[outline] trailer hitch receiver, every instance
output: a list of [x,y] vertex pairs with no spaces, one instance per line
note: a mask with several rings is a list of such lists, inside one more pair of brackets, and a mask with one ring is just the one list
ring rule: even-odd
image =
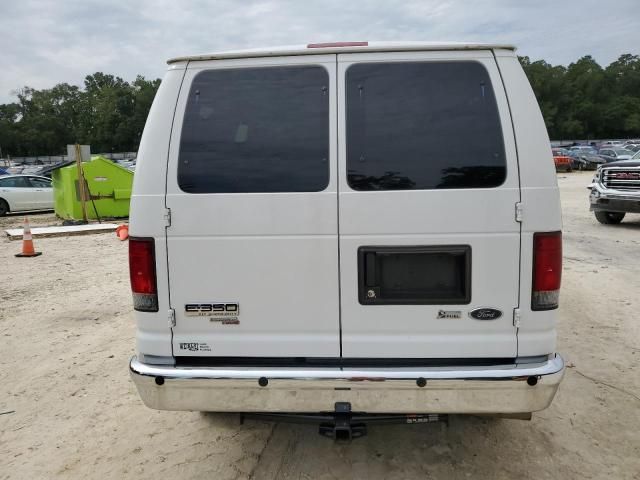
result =
[[319,425],[319,434],[340,443],[348,443],[353,440],[367,435],[367,425],[416,424],[442,422],[447,422],[447,415],[437,414],[368,414],[364,412],[353,412],[350,402],[335,402],[333,411],[329,411],[317,413],[245,413],[240,416],[241,423],[247,418],[262,421],[269,421],[295,423],[314,423]]
[[333,422],[324,422],[319,425],[319,434],[326,437],[331,438],[338,442],[342,442],[347,443],[354,439],[362,437],[367,434],[367,428],[365,423],[353,423],[352,420],[351,404],[347,402],[336,402]]

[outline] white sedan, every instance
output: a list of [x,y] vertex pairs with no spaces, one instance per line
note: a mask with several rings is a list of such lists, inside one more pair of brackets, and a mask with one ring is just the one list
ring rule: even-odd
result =
[[54,207],[53,189],[49,178],[32,175],[6,175],[0,177],[0,216],[3,216],[10,212],[28,211],[37,210],[52,210]]

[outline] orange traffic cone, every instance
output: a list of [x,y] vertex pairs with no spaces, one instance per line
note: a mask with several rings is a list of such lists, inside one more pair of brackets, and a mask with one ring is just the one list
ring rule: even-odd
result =
[[116,230],[116,233],[118,237],[121,241],[127,240],[129,235],[128,234],[128,225],[124,224],[119,226],[118,226]]
[[17,257],[31,257],[38,256],[42,254],[42,252],[35,252],[32,237],[29,224],[27,216],[25,218],[23,233],[23,244],[21,253],[14,255]]

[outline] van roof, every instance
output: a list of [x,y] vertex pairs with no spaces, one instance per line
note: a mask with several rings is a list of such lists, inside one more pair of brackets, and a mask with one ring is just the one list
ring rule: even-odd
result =
[[281,46],[266,48],[228,51],[196,55],[175,57],[168,60],[168,64],[184,61],[197,61],[223,59],[279,56],[324,54],[337,53],[399,51],[432,51],[455,50],[487,50],[500,49],[515,50],[515,46],[507,44],[471,43],[459,42],[329,42],[304,45],[286,46]]

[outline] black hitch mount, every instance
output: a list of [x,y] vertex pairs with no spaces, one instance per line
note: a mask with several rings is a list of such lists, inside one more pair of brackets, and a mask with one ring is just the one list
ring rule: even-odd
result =
[[319,424],[319,434],[326,437],[334,439],[336,441],[349,443],[353,439],[364,437],[367,433],[367,427],[365,423],[359,422],[353,423],[353,416],[351,410],[351,404],[347,402],[335,402],[335,411],[333,417],[333,422],[324,422]]
[[349,402],[336,402],[334,412],[326,412],[314,414],[284,413],[247,413],[241,415],[241,422],[246,418],[264,421],[270,421],[294,423],[319,423],[319,434],[340,443],[348,443],[355,439],[365,436],[369,425],[392,424],[417,424],[441,422],[448,423],[448,416],[440,414],[368,414],[360,412],[353,412]]

